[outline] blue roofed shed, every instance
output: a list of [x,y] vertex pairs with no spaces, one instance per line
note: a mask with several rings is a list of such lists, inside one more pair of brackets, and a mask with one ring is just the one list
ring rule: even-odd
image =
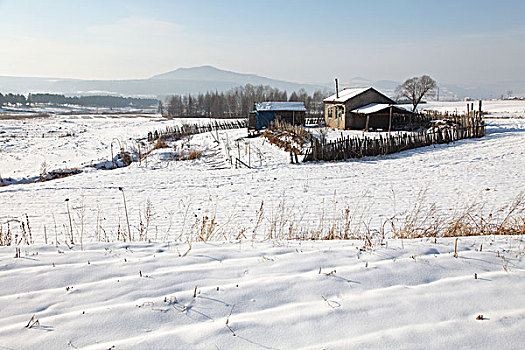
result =
[[258,103],[255,103],[254,109],[249,116],[248,128],[258,130],[266,128],[274,121],[282,121],[294,125],[304,125],[305,121],[306,108],[303,102],[262,102]]

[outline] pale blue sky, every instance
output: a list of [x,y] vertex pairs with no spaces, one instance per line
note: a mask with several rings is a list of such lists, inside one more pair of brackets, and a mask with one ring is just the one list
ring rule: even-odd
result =
[[109,79],[143,78],[177,68],[209,64],[224,69],[301,82],[329,82],[337,75],[342,81],[358,76],[374,80],[399,80],[424,73],[444,82],[483,82],[525,79],[525,1],[364,1],[159,1],[48,1],[0,0],[0,75]]

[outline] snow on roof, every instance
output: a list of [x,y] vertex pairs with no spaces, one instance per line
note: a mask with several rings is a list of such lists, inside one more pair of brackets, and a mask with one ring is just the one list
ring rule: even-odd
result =
[[405,111],[409,113],[414,113],[414,112],[410,110],[400,106],[397,105],[395,106],[394,107],[400,110]]
[[362,88],[346,88],[338,92],[339,97],[335,94],[324,99],[324,102],[336,102],[343,103],[356,96],[372,88],[370,87],[366,87]]
[[261,102],[256,104],[255,109],[258,111],[307,111],[303,102]]
[[351,112],[355,113],[368,114],[374,113],[388,108],[392,105],[388,104],[371,103],[365,106],[360,107],[353,110]]
[[402,107],[391,105],[393,104],[386,104],[372,103],[365,106],[360,107],[353,110],[351,112],[355,113],[366,114],[370,114],[374,113],[393,107],[398,110],[405,111],[408,113],[412,113],[412,112]]

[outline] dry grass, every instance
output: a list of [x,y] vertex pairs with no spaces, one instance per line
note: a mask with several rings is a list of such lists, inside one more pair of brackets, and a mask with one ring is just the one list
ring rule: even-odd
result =
[[280,122],[273,122],[269,128],[264,131],[262,135],[271,143],[274,144],[288,152],[292,152],[297,155],[302,154],[305,146],[313,136],[301,126],[295,126]]
[[[232,212],[229,218],[218,220],[215,214],[206,211],[199,215],[190,208],[190,204],[185,204],[184,224],[172,227],[172,213],[165,219],[170,221],[167,231],[163,229],[159,232],[157,227],[165,227],[157,221],[163,216],[154,214],[152,204],[149,200],[136,211],[122,212],[116,217],[102,213],[98,207],[97,218],[92,235],[87,223],[84,229],[82,220],[75,222],[62,215],[62,222],[55,223],[55,244],[73,244],[71,232],[85,232],[85,237],[97,241],[145,241],[156,240],[186,242],[191,247],[193,241],[248,240],[363,240],[363,250],[384,243],[385,238],[404,239],[498,235],[525,235],[525,194],[521,193],[510,203],[496,210],[485,211],[482,204],[470,204],[452,211],[439,211],[434,204],[424,204],[423,195],[412,208],[406,212],[384,220],[377,226],[371,224],[372,205],[365,194],[351,206],[337,207],[335,193],[333,201],[319,203],[319,212],[317,217],[304,217],[304,210],[294,205],[288,205],[287,198],[284,194],[279,202],[271,206],[262,201],[252,216]],[[28,216],[24,216],[19,219],[10,219],[0,224],[0,245],[7,246],[32,243],[35,233],[31,229]],[[40,237],[46,235],[45,231],[36,233]],[[152,229],[156,230],[153,238],[150,232]],[[86,212],[90,212],[90,207],[85,207]],[[173,228],[173,234],[168,233]]]
[[187,155],[185,159],[181,159],[184,160],[192,160],[199,159],[203,154],[203,152],[202,151],[194,150],[190,150]]
[[[167,159],[169,161],[176,161],[195,160],[201,158],[203,155],[203,151],[198,150],[194,149],[190,146],[191,136],[192,135],[185,137],[184,136],[180,151],[177,150],[177,145],[173,145],[173,151]],[[143,153],[141,153],[139,157],[141,161],[145,160],[153,151],[161,149],[170,148],[170,146],[167,142],[165,138],[158,138],[154,143],[153,147]]]
[[186,151],[175,151],[171,153],[167,159],[169,161],[179,161],[196,160],[202,157],[204,153],[203,152],[203,151],[192,149],[190,149]]
[[139,160],[141,161],[145,159],[154,151],[159,149],[168,148],[169,146],[165,140],[163,139],[158,139],[155,143],[150,149],[145,152],[139,154]]
[[67,133],[59,135],[58,137],[61,138],[70,137],[75,136],[75,133],[73,132],[67,132]]
[[158,139],[152,149],[153,150],[161,149],[163,148],[167,148],[169,147],[166,141],[162,139]]
[[14,218],[9,220],[4,224],[0,224],[0,246],[10,246],[29,245],[34,243],[33,238],[32,231],[28,215],[27,214],[18,219]]
[[47,181],[56,179],[63,178],[78,174],[82,172],[83,171],[78,168],[66,168],[62,169],[58,169],[50,171],[46,174],[45,178],[46,179],[41,181]]
[[34,114],[0,114],[0,120],[19,120],[26,119],[43,118],[47,118],[51,116],[50,114],[46,113],[38,113]]
[[457,209],[450,215],[440,215],[434,206],[424,209],[420,201],[414,208],[414,210],[407,215],[399,228],[396,228],[392,220],[393,234],[394,238],[451,237],[494,235],[525,235],[525,193],[522,192],[509,204],[487,213],[483,209],[483,205],[476,203],[467,206],[461,210]]
[[13,178],[9,177],[4,178],[0,176],[0,187],[6,186],[10,184],[10,183],[14,181]]
[[8,186],[14,184],[28,184],[40,182],[44,182],[57,179],[63,178],[82,173],[82,170],[75,168],[68,168],[58,169],[47,171],[47,167],[44,162],[41,167],[41,171],[39,176],[34,178],[19,180],[21,181],[16,181],[11,178],[0,178],[0,187]]
[[207,216],[204,216],[200,222],[197,218],[196,223],[198,228],[200,225],[200,230],[198,238],[199,241],[203,241],[206,242],[211,240],[215,236],[217,225],[216,219],[214,218],[209,219]]

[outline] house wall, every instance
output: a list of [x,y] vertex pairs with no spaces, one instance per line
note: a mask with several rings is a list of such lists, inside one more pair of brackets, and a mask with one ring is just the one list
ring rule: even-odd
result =
[[345,125],[345,115],[344,111],[339,108],[334,108],[333,111],[331,118],[329,115],[329,107],[333,107],[334,105],[338,105],[340,104],[329,103],[325,103],[325,125],[329,127],[341,129],[344,129]]
[[[259,111],[255,114],[256,116],[256,126],[257,130],[269,127],[270,123],[274,121],[274,120],[283,121],[290,124],[297,125],[304,125],[305,123],[306,116],[304,111]],[[251,113],[250,116],[251,119]]]
[[267,111],[263,111],[265,112],[257,112],[257,130],[263,129],[268,127],[271,121],[273,121],[275,117],[273,112]]
[[306,117],[305,116],[305,112],[303,111],[275,111],[275,120],[285,121],[287,123],[294,125],[304,125]]
[[389,104],[395,102],[390,99],[375,91],[370,89],[359,95],[352,98],[345,103],[346,109],[348,111],[373,103],[382,103]]
[[[390,122],[390,112],[380,112],[369,115],[369,129],[381,129],[384,131],[388,130]],[[365,129],[367,116],[366,114],[361,114],[351,113],[347,119],[346,128],[349,129]],[[400,115],[393,115],[392,120],[392,129],[396,129],[400,121],[400,118],[407,118],[410,116]]]
[[[370,89],[350,99],[345,104],[345,111],[343,111],[342,115],[333,115],[330,119],[328,110],[330,106],[332,106],[339,103],[325,102],[325,124],[329,127],[341,129],[364,129],[366,126],[366,116],[349,112],[354,109],[373,103],[384,103],[388,104],[395,103],[391,99],[372,89]],[[384,128],[384,118],[380,118],[375,121],[373,125],[371,123],[373,118],[370,118],[369,127],[372,128]],[[386,128],[388,128],[389,117],[388,115]]]

